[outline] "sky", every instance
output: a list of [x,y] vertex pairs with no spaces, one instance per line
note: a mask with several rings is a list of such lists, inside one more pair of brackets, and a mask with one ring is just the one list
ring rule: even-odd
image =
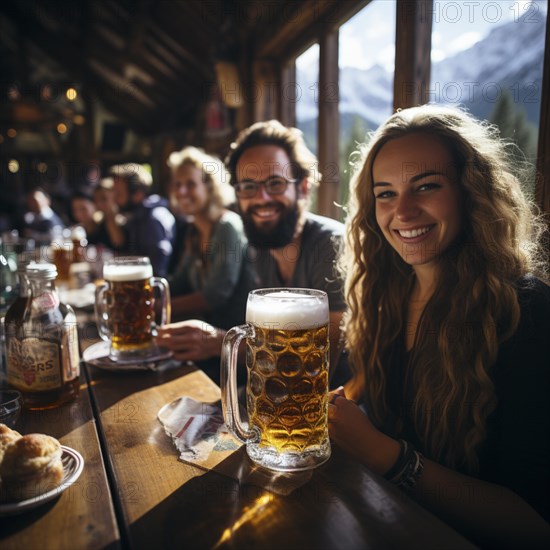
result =
[[[542,9],[546,14],[549,0],[434,0],[433,7],[432,62],[437,62],[468,48],[483,38],[495,27],[516,20],[523,15],[532,19],[541,17]],[[396,8],[395,0],[374,0],[340,28],[340,67],[351,67],[366,69],[378,63],[391,72],[394,67],[395,16]],[[313,58],[318,57],[318,45],[303,54],[297,61],[298,65],[309,65]]]

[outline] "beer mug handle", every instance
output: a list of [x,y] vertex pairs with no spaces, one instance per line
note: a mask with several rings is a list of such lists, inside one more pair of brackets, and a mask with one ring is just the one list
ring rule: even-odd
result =
[[170,323],[171,319],[171,300],[170,295],[169,284],[165,278],[159,277],[153,277],[151,280],[151,286],[160,288],[161,314],[160,325],[164,325]]
[[260,435],[257,429],[247,429],[243,424],[241,420],[239,409],[237,389],[237,362],[239,345],[244,338],[251,335],[253,328],[248,325],[241,325],[232,328],[227,332],[224,338],[222,350],[220,379],[221,387],[222,408],[225,423],[234,436],[243,442],[247,442],[252,441],[256,442],[260,440]]
[[108,283],[103,283],[102,285],[96,288],[95,299],[95,311],[98,334],[103,341],[110,341],[110,335],[107,323],[108,314],[106,306],[105,293],[108,288]]

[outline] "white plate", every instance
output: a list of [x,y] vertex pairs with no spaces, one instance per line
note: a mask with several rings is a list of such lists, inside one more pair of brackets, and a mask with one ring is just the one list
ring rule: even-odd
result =
[[68,304],[77,309],[94,307],[95,301],[95,285],[91,283],[82,288],[76,289],[71,289],[57,288],[61,302]]
[[84,464],[84,460],[80,453],[73,449],[65,446],[61,446],[62,452],[62,460],[64,472],[64,476],[61,485],[51,490],[36,497],[17,502],[0,503],[0,516],[8,516],[22,513],[35,508],[55,498],[61,494],[77,480],[83,470]]
[[114,371],[137,371],[150,370],[154,371],[165,364],[167,360],[173,356],[172,351],[166,348],[158,347],[153,355],[141,360],[129,363],[123,363],[111,360],[109,357],[110,347],[110,342],[102,341],[94,344],[85,350],[82,357],[83,361],[94,366],[105,370]]

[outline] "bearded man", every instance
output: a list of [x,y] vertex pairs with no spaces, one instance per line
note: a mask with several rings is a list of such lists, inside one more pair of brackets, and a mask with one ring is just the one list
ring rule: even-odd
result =
[[[330,317],[331,364],[336,365],[340,349],[340,326],[345,306],[341,281],[336,274],[335,261],[343,235],[343,224],[335,220],[312,214],[309,210],[311,192],[319,182],[318,162],[304,142],[302,133],[298,129],[285,127],[276,120],[257,123],[240,133],[226,160],[238,202],[238,207],[249,243],[248,261],[252,262],[257,274],[256,288],[277,287],[294,287],[320,289],[328,293]],[[203,323],[192,321],[167,326],[160,330],[162,345],[171,347],[177,359],[194,361],[220,355],[224,331],[207,326]]]

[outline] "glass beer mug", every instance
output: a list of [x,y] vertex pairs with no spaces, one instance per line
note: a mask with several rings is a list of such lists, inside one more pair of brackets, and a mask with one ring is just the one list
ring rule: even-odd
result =
[[106,261],[103,268],[104,283],[96,289],[95,309],[99,335],[104,340],[110,342],[110,359],[122,363],[149,360],[158,355],[158,349],[154,341],[155,329],[155,307],[154,286],[160,289],[161,310],[160,324],[170,323],[170,295],[168,282],[164,278],[154,277],[149,257],[124,256],[126,257],[116,257]]
[[[258,289],[249,293],[246,314],[246,324],[230,329],[225,336],[222,353],[221,378],[222,404],[225,423],[234,435],[246,444],[247,453],[254,462],[267,468],[283,471],[307,470],[318,466],[328,460],[331,452],[328,431],[329,307],[326,293],[320,290],[289,288]],[[248,428],[242,423],[238,407],[236,375],[238,346],[246,337],[247,396]]]

